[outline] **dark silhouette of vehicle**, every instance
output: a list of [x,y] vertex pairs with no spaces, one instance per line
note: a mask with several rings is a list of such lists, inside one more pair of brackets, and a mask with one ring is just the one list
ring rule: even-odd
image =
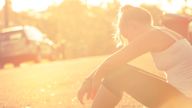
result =
[[57,53],[55,48],[54,47],[54,43],[44,34],[35,27],[31,26],[17,26],[13,27],[9,27],[4,29],[0,32],[0,68],[1,68],[7,63],[12,63],[16,66],[19,66],[21,62],[29,61],[34,60],[32,61],[38,62],[42,60],[42,59],[46,59],[53,60],[57,59],[58,54]]

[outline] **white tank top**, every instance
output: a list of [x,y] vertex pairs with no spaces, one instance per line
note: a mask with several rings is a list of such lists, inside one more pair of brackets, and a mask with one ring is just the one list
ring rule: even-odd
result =
[[180,91],[187,96],[192,98],[192,47],[189,42],[185,39],[180,39],[182,40],[176,40],[176,42],[170,46],[170,47],[165,50],[161,52],[155,53],[151,53],[155,63],[158,69],[166,72],[167,76],[167,79],[168,83],[169,83],[175,87]]

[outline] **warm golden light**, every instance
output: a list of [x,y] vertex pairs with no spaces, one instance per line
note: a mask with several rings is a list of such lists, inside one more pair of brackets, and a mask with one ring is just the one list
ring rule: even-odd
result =
[[14,11],[19,12],[28,10],[39,11],[43,11],[47,9],[50,5],[55,5],[59,4],[64,0],[12,0],[12,7]]
[[5,1],[4,0],[0,0],[0,9],[2,9],[2,8],[5,3]]
[[[178,12],[186,5],[184,0],[175,0],[172,2],[171,2],[168,0],[119,0],[121,5],[124,5],[129,4],[135,6],[140,6],[141,4],[154,5],[158,6],[160,9],[166,12],[171,13],[176,13]],[[97,6],[101,6],[106,3],[112,2],[112,0],[81,0],[87,3],[87,5]],[[192,5],[192,1],[188,1],[187,4],[187,5],[191,6]]]
[[[162,10],[169,13],[176,13],[178,12],[185,6],[191,7],[192,5],[192,0],[188,0],[186,4],[184,0],[175,0],[171,2],[172,1],[166,0],[119,0],[120,4],[123,5],[128,4],[136,6],[140,6],[142,4],[155,5],[159,7]],[[55,5],[60,4],[60,3],[65,0],[11,0],[12,2],[12,7],[14,11],[18,12],[30,10],[37,11],[43,11],[47,9],[50,5]],[[107,5],[106,4],[113,2],[113,0],[79,0],[81,1],[87,5],[90,6],[98,6],[102,7]],[[5,0],[0,0],[0,10],[3,7]]]
[[188,0],[186,4],[188,7],[192,7],[192,0]]
[[138,6],[142,4],[143,2],[143,0],[136,0],[138,1],[132,0],[120,0],[120,4],[123,5],[129,4],[134,6]]
[[113,1],[111,0],[81,0],[82,2],[89,6],[96,6],[105,7],[105,5]]
[[180,11],[181,11],[181,10],[185,5],[185,1],[181,0],[174,0],[174,2],[169,2],[166,0],[162,1],[161,0],[160,7],[161,9],[166,12],[171,13],[176,13]]
[[151,5],[156,5],[160,3],[160,0],[143,0],[145,5],[145,3]]
[[185,1],[183,0],[175,0],[172,2],[171,2],[167,0],[136,0],[138,1],[134,0],[136,1],[132,0],[121,0],[120,3],[121,1],[121,5],[130,4],[130,5],[139,6],[142,4],[155,5],[157,6],[162,10],[169,13],[176,13],[180,11],[185,5]]

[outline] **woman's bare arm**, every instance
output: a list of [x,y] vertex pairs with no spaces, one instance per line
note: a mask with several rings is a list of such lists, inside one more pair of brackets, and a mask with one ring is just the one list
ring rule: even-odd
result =
[[151,33],[140,37],[136,39],[123,48],[119,50],[111,55],[100,65],[98,67],[92,75],[93,76],[97,79],[101,79],[109,72],[117,68],[123,64],[124,64],[131,61],[132,60],[144,54],[144,53],[158,51],[156,52],[161,51],[167,48],[175,42],[175,40],[174,40],[165,34],[161,32],[153,31]]
[[[104,77],[107,73],[117,68],[121,65],[126,63],[136,58],[141,55],[154,49],[154,46],[159,43],[156,43],[154,37],[155,36],[148,35],[144,35],[146,36],[143,36],[130,43],[130,44],[121,49],[110,56],[100,65],[99,66],[95,71],[94,76],[96,79],[100,79]],[[92,75],[93,77],[93,74]]]

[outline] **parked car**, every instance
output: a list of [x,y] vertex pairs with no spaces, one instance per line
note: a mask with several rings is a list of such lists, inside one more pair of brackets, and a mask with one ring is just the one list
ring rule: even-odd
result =
[[20,64],[20,63],[31,60],[38,62],[42,59],[56,60],[54,59],[56,59],[58,55],[56,50],[54,47],[54,42],[49,39],[48,37],[35,27],[33,26],[17,26],[13,27],[9,27],[4,29],[0,32],[0,65],[1,69],[6,63],[12,63],[16,66],[19,66]]

